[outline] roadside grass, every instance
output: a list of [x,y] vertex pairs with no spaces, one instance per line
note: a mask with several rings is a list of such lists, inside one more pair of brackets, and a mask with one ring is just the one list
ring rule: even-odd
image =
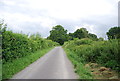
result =
[[2,60],[0,58],[0,81],[2,80]]
[[2,65],[2,79],[7,79],[12,78],[12,76],[22,70],[29,65],[41,57],[45,54],[52,49],[54,48],[52,47],[53,48],[49,48],[36,51],[36,52],[21,58],[15,59],[14,61],[10,62],[8,62]]
[[65,51],[68,57],[71,61],[74,66],[75,72],[76,73],[78,74],[80,80],[81,79],[93,79],[93,77],[91,73],[90,68],[86,68],[84,67],[85,63],[84,65],[83,60],[82,58],[77,59],[79,58],[75,56],[77,55],[76,54],[70,50],[66,48],[64,48]]
[[[86,72],[84,66],[85,65],[87,64],[87,66],[89,62],[101,65],[101,67],[110,68],[112,70],[118,71],[118,75],[120,71],[119,57],[120,59],[119,52],[119,40],[115,39],[111,40],[99,41],[92,41],[89,39],[76,39],[74,40],[73,40],[66,42],[65,43],[63,46],[65,50],[69,51],[67,52],[66,52],[68,56],[74,65],[75,69],[76,69],[76,73],[80,76],[81,79],[87,79],[91,78],[90,72],[92,74],[95,74],[95,72],[91,72],[89,71],[90,69]],[[95,78],[94,75],[93,76],[93,78]],[[107,77],[103,77],[106,78],[107,80]],[[96,73],[98,73],[97,71]],[[108,73],[107,71],[106,73]],[[109,78],[111,78],[110,76]]]

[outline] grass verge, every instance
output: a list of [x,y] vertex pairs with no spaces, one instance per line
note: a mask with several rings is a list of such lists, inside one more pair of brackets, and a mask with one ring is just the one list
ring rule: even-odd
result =
[[2,61],[0,57],[0,81],[2,80]]
[[[82,58],[78,59],[78,57],[77,59],[75,53],[66,48],[64,48],[65,51],[68,57],[74,66],[75,72],[76,73],[79,75],[79,79],[93,79],[93,77],[91,73],[90,68],[86,68],[84,67],[84,63],[82,62]],[[79,61],[78,62],[78,60],[79,60]]]
[[52,49],[54,48],[46,48],[48,49],[39,50],[34,53],[29,55],[22,58],[19,58],[15,60],[12,62],[8,62],[2,65],[2,79],[8,79],[12,77],[13,75],[22,70],[29,65],[41,57],[45,54]]

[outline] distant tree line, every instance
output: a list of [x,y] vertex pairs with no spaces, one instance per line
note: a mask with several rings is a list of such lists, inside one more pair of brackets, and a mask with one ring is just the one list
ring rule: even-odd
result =
[[[63,45],[65,41],[72,40],[75,38],[81,39],[84,38],[89,38],[96,41],[99,40],[104,40],[102,37],[98,38],[97,35],[93,34],[88,32],[86,28],[82,28],[78,29],[73,33],[71,33],[67,34],[67,30],[63,29],[65,28],[60,25],[56,25],[58,26],[53,27],[51,31],[50,32],[50,36],[47,37],[47,39],[49,39],[59,43],[61,45]],[[112,28],[106,33],[108,37],[108,39],[116,39],[120,38],[120,27],[114,27]]]
[[97,40],[97,36],[94,34],[88,32],[86,28],[79,28],[81,29],[77,29],[74,33],[70,33],[68,34],[69,36],[69,40],[73,40],[75,38],[80,38],[78,39],[85,38],[90,38],[94,40]]

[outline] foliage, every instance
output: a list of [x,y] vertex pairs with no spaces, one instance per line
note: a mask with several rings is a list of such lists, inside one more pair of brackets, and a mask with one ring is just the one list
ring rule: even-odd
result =
[[104,38],[100,37],[99,36],[98,41],[104,41]]
[[68,39],[67,32],[68,31],[64,29],[61,25],[56,25],[58,26],[53,27],[51,31],[50,32],[50,36],[47,38],[52,40],[56,42],[57,42],[61,45],[63,45],[65,40],[66,42]]
[[[11,78],[12,76],[13,75],[23,69],[30,64],[39,58],[43,55],[53,47],[60,44],[57,44],[59,43],[54,42],[51,40],[43,39],[40,35],[39,33],[33,34],[29,36],[21,33],[15,33],[11,31],[7,30],[7,25],[3,23],[5,22],[3,21],[1,21],[0,24],[0,33],[3,35],[0,35],[1,37],[2,42],[0,42],[0,43],[2,46],[2,60],[3,66],[2,64],[3,68],[2,70],[3,76],[2,74],[3,79]],[[1,52],[1,48],[0,50]],[[1,59],[1,55],[0,57]],[[0,69],[1,71],[1,67]]]
[[0,81],[2,80],[2,60],[0,60]]
[[74,66],[75,72],[76,73],[79,75],[79,79],[92,79],[93,77],[91,73],[90,72],[89,68],[85,68],[84,65],[83,61],[82,63],[82,58],[77,59],[79,58],[77,57],[75,52],[70,50],[70,49],[65,48],[65,52],[66,52],[69,59],[70,59]]
[[77,38],[81,39],[82,38],[87,38],[88,36],[88,32],[86,28],[79,28],[81,29],[77,29],[74,33],[74,37]]
[[111,27],[113,28],[109,29],[110,30],[106,33],[108,37],[108,39],[120,39],[120,27]]
[[[4,20],[0,21],[0,80],[2,80],[2,32],[5,30],[6,26],[3,22],[5,21],[2,21]],[[4,25],[4,29],[3,27]]]
[[94,34],[89,33],[89,38],[93,40],[98,40],[96,35]]
[[70,57],[75,61],[79,63],[77,65],[82,62],[82,63],[86,63],[91,62],[100,64],[104,66],[108,67],[117,71],[120,71],[120,67],[119,60],[120,60],[119,51],[120,50],[119,47],[119,40],[115,39],[117,40],[113,39],[115,40],[101,41],[93,41],[90,39],[74,39],[74,40],[66,42],[65,41],[64,48],[65,48],[71,51],[74,54],[70,54],[69,57]]
[[68,36],[68,40],[73,40],[74,38],[74,33],[69,33]]
[[72,40],[75,38],[79,38],[80,39],[85,38],[89,38],[93,40],[98,40],[96,35],[88,32],[86,28],[82,28],[78,29],[73,33],[71,33],[67,34],[67,30],[66,30],[60,25],[58,25],[54,27],[53,28],[50,32],[50,36],[47,38],[52,40],[56,42],[57,42],[61,45],[63,45],[65,41]]
[[[4,25],[0,25],[2,26],[1,30],[2,32],[2,57],[3,65],[5,62],[9,62],[7,61],[11,62],[15,59],[16,59],[29,55],[34,52],[40,49],[43,49],[55,46],[55,45],[59,45],[55,42],[50,41],[52,40],[48,40],[41,38],[41,37],[38,33],[33,35],[28,36],[28,35],[23,34],[19,33],[14,33],[11,31],[6,30],[7,29],[3,27],[5,26]],[[3,29],[4,29],[4,31],[2,31]]]
[[4,24],[4,20],[0,20],[0,34],[2,34],[2,32],[6,31],[7,26],[8,25]]
[[73,40],[75,38],[79,38],[80,39],[85,38],[89,38],[93,40],[98,40],[96,35],[88,32],[86,28],[79,28],[81,29],[77,29],[74,33],[70,33],[68,34],[69,36],[69,40]]

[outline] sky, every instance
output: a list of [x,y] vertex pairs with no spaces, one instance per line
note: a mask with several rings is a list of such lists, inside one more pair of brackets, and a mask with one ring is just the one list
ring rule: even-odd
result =
[[76,30],[83,27],[85,28],[91,33],[95,34],[99,37],[107,38],[106,37],[106,32],[112,27],[118,26],[118,1],[120,0],[0,0],[0,19],[4,19],[5,23],[7,24],[9,29],[15,32],[21,32],[21,31],[26,34],[32,34],[37,32],[41,34],[42,37],[46,37],[50,35],[49,31],[53,29],[51,28],[57,25],[61,25],[66,29],[68,30],[68,33],[72,33]]
[[118,25],[120,28],[120,0],[118,3]]

